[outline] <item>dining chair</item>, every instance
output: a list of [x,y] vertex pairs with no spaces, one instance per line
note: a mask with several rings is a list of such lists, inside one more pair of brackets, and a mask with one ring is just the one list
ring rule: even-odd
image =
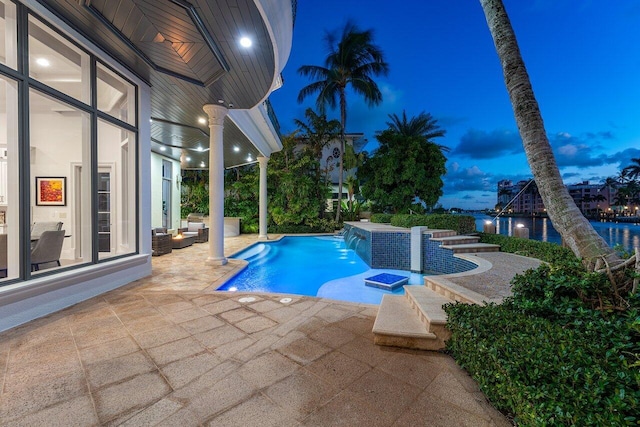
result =
[[60,257],[65,235],[65,230],[59,230],[57,231],[43,231],[31,252],[31,271],[40,271],[40,265],[54,262],[60,267]]

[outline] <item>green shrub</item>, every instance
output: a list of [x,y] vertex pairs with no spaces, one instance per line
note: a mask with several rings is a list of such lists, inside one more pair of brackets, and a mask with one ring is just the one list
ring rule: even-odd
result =
[[377,213],[373,213],[372,215],[371,213],[370,221],[376,223],[391,223],[391,218],[395,215],[391,214]]
[[415,215],[400,214],[394,215],[391,219],[391,224],[395,226],[407,228],[415,226],[426,226],[432,229],[442,229],[453,230],[460,234],[467,234],[475,232],[475,217],[463,215],[441,214]]
[[617,313],[608,315],[588,309],[577,310],[561,320],[531,315],[519,309],[511,299],[500,305],[486,305],[449,304],[444,307],[448,315],[448,327],[453,333],[446,347],[459,364],[470,373],[497,408],[512,416],[517,424],[523,426],[547,426],[552,425],[575,426],[609,426],[638,425],[640,410],[640,341],[638,301],[636,295],[635,308],[624,314]]
[[250,220],[245,220],[244,218],[240,220],[240,227],[241,233],[246,234],[254,234],[259,232],[259,225],[258,221],[254,219]]
[[501,251],[536,258],[551,263],[556,263],[575,262],[577,259],[571,250],[556,244],[552,243],[513,237],[497,234],[479,233],[481,238],[480,243],[496,244],[501,246]]
[[319,233],[334,233],[338,226],[334,220],[324,219],[317,219],[304,224],[293,225],[291,224],[275,225],[270,225],[268,229],[269,233],[292,234]]

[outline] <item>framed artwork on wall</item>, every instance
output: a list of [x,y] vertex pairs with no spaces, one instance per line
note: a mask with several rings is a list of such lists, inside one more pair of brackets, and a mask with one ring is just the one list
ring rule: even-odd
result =
[[66,177],[36,177],[36,205],[41,206],[66,206]]

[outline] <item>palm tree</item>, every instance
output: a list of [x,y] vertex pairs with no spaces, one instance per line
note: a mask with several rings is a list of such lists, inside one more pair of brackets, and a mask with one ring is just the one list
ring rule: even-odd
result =
[[362,96],[369,106],[374,106],[380,104],[382,100],[382,94],[374,80],[374,76],[384,75],[388,74],[388,65],[385,61],[382,50],[373,43],[373,30],[361,31],[351,20],[345,24],[339,39],[336,33],[327,33],[325,37],[329,53],[325,59],[324,66],[310,65],[301,66],[298,71],[301,75],[311,78],[314,82],[302,88],[298,97],[298,102],[302,102],[307,97],[317,93],[316,105],[322,113],[327,105],[333,109],[339,104],[341,126],[339,168],[338,201],[336,215],[336,221],[340,220],[344,168],[342,159],[344,151],[347,116],[346,89],[348,85],[356,93]]
[[[405,109],[403,110],[402,119],[395,114],[389,114],[390,121],[386,123],[391,131],[400,135],[410,137],[421,137],[427,142],[433,143],[434,138],[445,136],[446,131],[440,128],[436,120],[428,113],[422,112],[417,116],[411,117],[408,121]],[[440,150],[444,152],[450,151],[449,147],[441,145],[437,145]]]
[[502,66],[505,81],[526,155],[541,196],[554,227],[561,235],[564,241],[577,257],[581,258],[586,267],[593,271],[599,258],[606,257],[610,263],[618,263],[622,260],[594,229],[589,222],[582,214],[571,197],[563,182],[545,130],[542,118],[524,62],[521,56],[516,38],[502,0],[480,0],[495,47]]
[[626,177],[630,179],[638,179],[640,176],[640,158],[631,158],[632,164],[624,168],[623,171]]

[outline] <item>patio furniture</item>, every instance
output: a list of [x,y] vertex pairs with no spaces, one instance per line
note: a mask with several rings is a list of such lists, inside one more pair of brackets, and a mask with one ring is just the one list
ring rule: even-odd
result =
[[152,230],[152,256],[159,256],[173,252],[172,251],[172,235],[168,233],[166,228],[156,228]]
[[208,242],[209,234],[209,229],[205,226],[204,222],[188,222],[187,227],[185,228],[179,228],[178,233],[186,237],[195,237],[195,243],[204,243]]
[[172,238],[172,248],[175,249],[181,249],[190,246],[196,241],[197,237],[198,236],[191,236],[179,235],[177,236]]
[[55,231],[43,231],[31,252],[31,271],[39,271],[42,264],[55,263],[60,267],[60,257],[65,235],[65,230],[59,230]]

